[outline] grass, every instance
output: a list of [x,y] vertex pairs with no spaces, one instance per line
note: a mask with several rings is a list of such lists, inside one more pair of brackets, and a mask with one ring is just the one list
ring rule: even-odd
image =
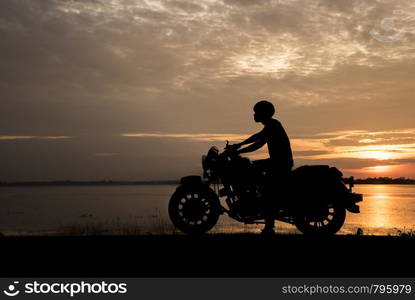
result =
[[[118,217],[108,220],[103,220],[95,219],[91,214],[83,214],[78,217],[83,220],[76,223],[59,225],[56,229],[47,231],[24,231],[20,230],[14,233],[4,233],[0,232],[0,237],[8,235],[13,236],[94,236],[117,235],[133,236],[140,235],[171,235],[182,234],[171,222],[166,216],[162,216],[157,208],[151,216],[133,216],[128,220],[122,219]],[[227,222],[221,218],[218,223],[209,233],[212,234],[258,234],[262,228],[262,225],[246,225],[236,222]],[[394,233],[388,233],[388,236],[396,236],[404,238],[415,238],[415,229],[404,229],[394,228]],[[376,236],[376,234],[366,232],[360,227],[348,229],[349,233],[342,233],[346,235],[358,237],[363,236]],[[294,228],[290,228],[280,227],[277,222],[276,227],[277,233],[281,235],[302,235]]]
[[403,230],[397,229],[397,235],[404,238],[415,238],[415,230],[412,229],[408,230],[407,230],[404,228]]
[[62,225],[57,228],[55,235],[89,236],[110,235],[146,235],[155,234],[159,235],[174,234],[178,232],[171,223],[163,218],[151,216],[150,221],[131,221],[129,222],[123,221],[119,218],[113,219],[109,221],[89,221],[85,223]]
[[5,236],[93,236],[116,235],[165,235],[178,234],[179,232],[170,221],[168,218],[162,216],[157,208],[152,215],[146,216],[131,216],[127,219],[123,219],[119,217],[107,220],[104,220],[96,218],[91,214],[82,214],[79,216],[79,220],[69,224],[60,224],[55,228],[47,230],[24,230],[18,229],[12,232],[0,233],[0,237]]

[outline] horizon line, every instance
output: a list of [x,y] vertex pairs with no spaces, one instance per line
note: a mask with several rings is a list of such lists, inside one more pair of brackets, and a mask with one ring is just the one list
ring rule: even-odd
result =
[[[181,179],[168,179],[146,180],[115,180],[111,179],[97,180],[78,180],[66,179],[64,180],[34,180],[12,181],[0,180],[0,185],[9,184],[37,184],[60,183],[78,183],[82,184],[101,183],[101,184],[108,183],[108,184],[115,183],[137,184],[166,183],[179,183]],[[392,177],[382,176],[380,177],[375,177],[357,178],[353,177],[355,182],[358,181],[376,180],[401,181],[414,181],[415,183],[415,178],[399,177]],[[351,177],[341,177],[344,179],[348,179]]]

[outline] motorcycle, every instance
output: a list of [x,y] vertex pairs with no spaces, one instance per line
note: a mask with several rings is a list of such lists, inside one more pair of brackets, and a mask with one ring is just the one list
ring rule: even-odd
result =
[[[233,147],[227,143],[221,154],[217,147],[211,147],[206,155],[202,155],[203,181],[201,176],[188,176],[181,178],[180,183],[171,197],[168,206],[169,217],[176,228],[187,234],[203,234],[214,228],[221,214],[226,214],[233,219],[246,224],[257,224],[264,223],[264,180],[267,172],[260,160],[253,161],[236,153]],[[310,235],[334,235],[340,230],[344,223],[347,211],[354,213],[360,213],[357,203],[363,200],[362,194],[353,193],[353,177],[343,179],[343,173],[336,168],[325,165],[305,165],[292,170],[282,185],[278,183],[279,190],[275,191],[277,204],[273,212],[276,220],[295,225],[302,233]]]

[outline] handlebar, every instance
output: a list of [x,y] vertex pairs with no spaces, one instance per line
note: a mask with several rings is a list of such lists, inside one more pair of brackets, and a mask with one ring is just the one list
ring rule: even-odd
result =
[[229,156],[233,155],[237,155],[237,150],[238,148],[233,145],[230,145],[228,142],[224,148],[224,152],[222,153],[229,155]]

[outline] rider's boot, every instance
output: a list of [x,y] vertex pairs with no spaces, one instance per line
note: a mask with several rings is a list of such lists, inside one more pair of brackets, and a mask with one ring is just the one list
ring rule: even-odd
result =
[[275,235],[275,231],[273,227],[267,227],[267,226],[261,231],[261,235],[268,236],[270,236]]
[[273,217],[267,216],[266,220],[265,221],[265,226],[263,230],[261,232],[262,235],[274,235],[275,233],[274,227],[275,229],[274,223],[275,221]]

